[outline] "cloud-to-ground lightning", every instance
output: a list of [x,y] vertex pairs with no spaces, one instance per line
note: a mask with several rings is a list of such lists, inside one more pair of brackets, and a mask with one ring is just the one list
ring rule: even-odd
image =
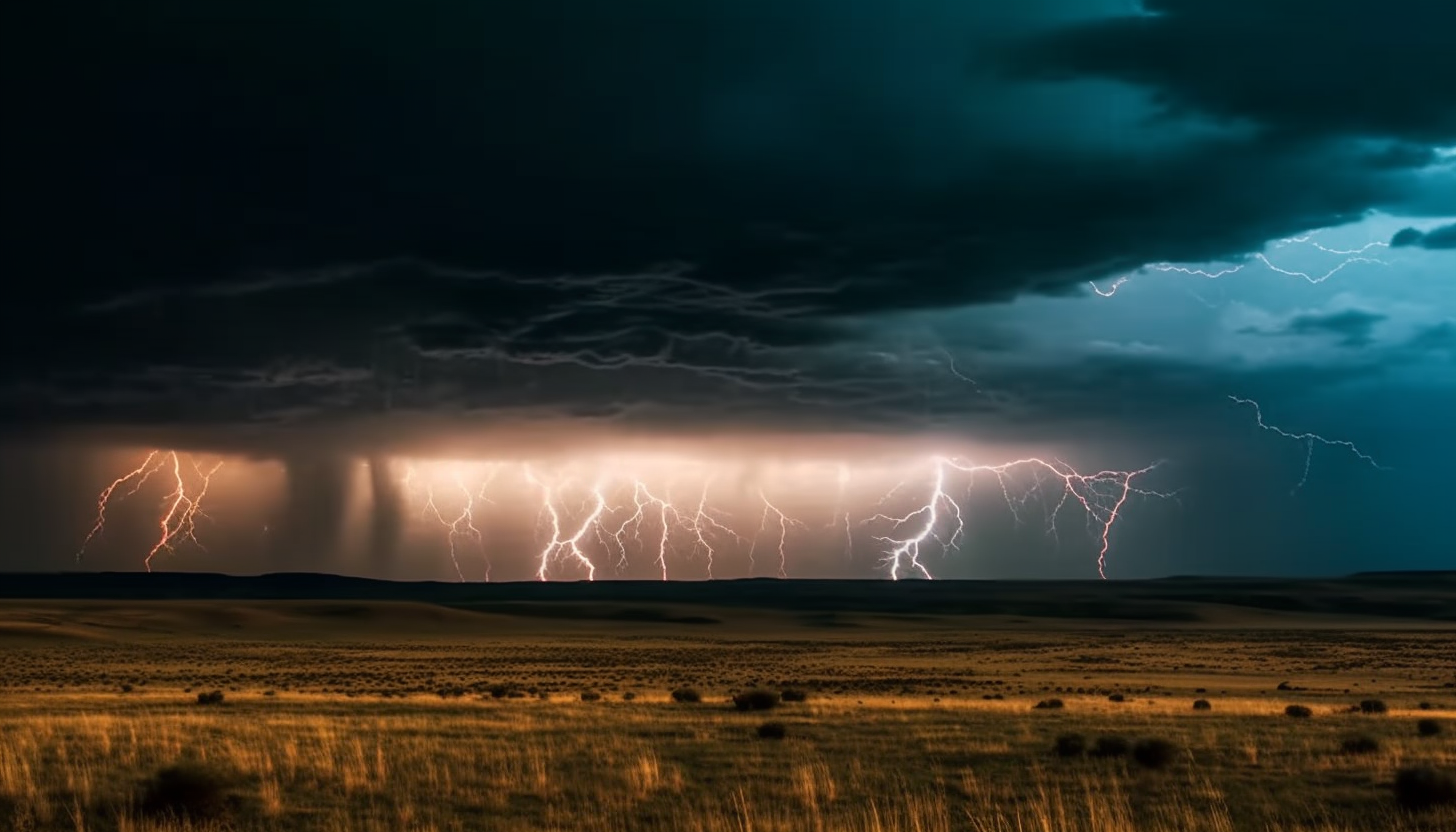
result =
[[[892,579],[898,579],[902,573],[915,573],[927,579],[933,576],[921,559],[921,548],[932,540],[944,550],[955,550],[965,534],[965,519],[960,504],[949,494],[948,477],[955,472],[968,475],[983,473],[996,477],[1010,509],[1017,510],[1008,479],[1017,469],[1029,469],[1035,474],[1049,474],[1062,485],[1055,504],[1048,513],[1048,531],[1054,533],[1057,517],[1068,499],[1076,501],[1084,510],[1089,528],[1098,545],[1097,566],[1099,577],[1105,579],[1112,530],[1129,498],[1135,495],[1168,498],[1173,494],[1136,488],[1133,481],[1157,468],[1156,464],[1132,471],[1105,470],[1083,475],[1061,461],[1031,457],[998,464],[976,464],[950,457],[935,458],[927,496],[923,502],[907,513],[897,516],[880,513],[869,519],[889,522],[893,530],[874,538],[887,546],[884,562]],[[1038,490],[1045,481],[1036,476],[1029,490]]]
[[[759,488],[758,495],[763,505],[763,511],[759,528],[760,533],[768,529],[773,517],[778,529],[778,533],[776,550],[778,555],[778,577],[783,578],[787,577],[787,542],[790,527],[808,528],[803,522],[789,516],[772,502],[763,489]],[[753,551],[750,550],[750,559]]]
[[1375,469],[1386,470],[1375,459],[1358,448],[1353,442],[1328,438],[1313,432],[1295,433],[1270,424],[1265,421],[1261,406],[1256,401],[1229,395],[1229,400],[1239,405],[1251,407],[1255,412],[1257,427],[1282,437],[1302,442],[1305,446],[1306,452],[1302,474],[1299,480],[1291,491],[1291,495],[1295,494],[1308,482],[1312,460],[1313,451],[1316,444],[1343,448]]
[[422,515],[436,521],[446,529],[450,558],[458,579],[465,580],[460,561],[460,548],[470,546],[478,550],[485,565],[485,580],[489,581],[491,567],[485,548],[483,532],[475,525],[476,502],[483,499],[490,480],[472,488],[467,486],[463,474],[457,469],[450,478],[450,490],[455,499],[449,517],[442,511],[434,483],[417,477],[413,468],[407,468],[404,479],[406,488],[418,483],[423,496]]
[[[1342,258],[1335,265],[1317,273],[1301,271],[1276,264],[1263,252],[1252,253],[1251,258],[1273,273],[1302,280],[1311,284],[1323,283],[1349,267],[1358,264],[1387,265],[1385,261],[1367,255],[1372,249],[1389,248],[1389,242],[1373,241],[1356,248],[1345,249],[1326,246],[1314,239],[1313,234],[1277,239],[1271,248],[1281,249],[1291,246],[1304,246],[1324,254]],[[1105,298],[1111,298],[1138,273],[1149,272],[1173,273],[1209,279],[1217,279],[1243,271],[1247,264],[1236,263],[1220,268],[1204,269],[1165,262],[1146,264],[1132,274],[1121,275],[1105,286],[1100,286],[1094,281],[1089,281],[1089,286],[1095,294]]]
[[[953,454],[860,465],[832,459],[760,464],[739,460],[700,460],[679,457],[607,458],[550,463],[414,460],[398,465],[402,496],[415,504],[419,535],[434,527],[457,580],[473,579],[463,554],[478,551],[485,562],[484,580],[491,577],[484,544],[494,523],[520,521],[522,502],[536,511],[538,538],[532,573],[537,580],[596,579],[605,573],[640,574],[648,564],[658,578],[713,578],[726,557],[753,576],[766,551],[777,561],[769,573],[783,578],[808,571],[795,565],[798,557],[815,557],[804,550],[843,549],[836,568],[872,554],[881,571],[891,579],[935,577],[927,552],[948,555],[963,547],[971,520],[963,502],[978,477],[992,477],[1017,522],[1034,495],[1041,494],[1049,534],[1056,534],[1058,517],[1069,502],[1084,512],[1099,574],[1105,579],[1113,529],[1133,496],[1171,496],[1139,487],[1138,480],[1153,469],[1081,473],[1056,458],[1027,457],[994,464],[973,463]],[[196,525],[215,465],[208,468],[180,453],[156,451],[106,486],[97,501],[97,518],[85,542],[100,536],[110,504],[167,471],[173,484],[154,521],[161,533],[144,554],[147,569],[156,554],[183,540],[197,544]],[[856,510],[857,500],[875,503],[872,508]]]
[[106,515],[114,492],[120,487],[131,481],[132,486],[122,497],[130,496],[144,486],[152,474],[159,469],[165,460],[161,462],[157,461],[161,451],[153,450],[146,457],[140,465],[118,477],[99,493],[97,500],[97,514],[94,522],[77,552],[76,559],[78,563],[82,560],[86,549],[95,537],[103,531],[106,521]]
[[593,529],[607,507],[600,482],[591,488],[591,509],[576,527],[576,532],[563,538],[564,509],[557,508],[556,488],[537,477],[530,467],[526,467],[523,472],[527,480],[542,490],[542,510],[549,519],[551,538],[543,548],[538,558],[537,578],[542,581],[548,580],[551,562],[565,555],[570,555],[586,572],[587,581],[594,580],[597,567],[582,547],[583,538]]
[[[184,465],[182,454],[176,451],[152,450],[141,464],[114,480],[98,494],[96,518],[76,556],[79,563],[88,545],[105,530],[107,512],[113,502],[136,494],[160,471],[171,470],[171,490],[163,497],[156,521],[157,536],[143,557],[143,566],[150,572],[153,559],[162,551],[173,552],[178,542],[185,541],[205,550],[196,535],[198,519],[207,517],[202,507],[213,477],[223,463],[217,461],[205,467],[190,455]],[[129,482],[132,486],[118,497],[115,492]]]

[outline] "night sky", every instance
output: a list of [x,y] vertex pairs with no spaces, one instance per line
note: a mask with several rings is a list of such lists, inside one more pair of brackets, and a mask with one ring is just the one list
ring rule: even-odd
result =
[[[1107,576],[1342,573],[1360,570],[1456,568],[1451,481],[1456,445],[1456,5],[1444,0],[1024,0],[1008,4],[937,0],[555,0],[532,3],[86,0],[7,11],[3,29],[5,301],[0,306],[0,570],[140,569],[168,505],[171,467],[112,509],[105,529],[77,561],[101,489],[161,448],[192,478],[222,462],[192,540],[158,553],[153,568],[248,572],[289,569],[470,580],[536,577],[541,546],[591,511],[591,487],[611,479],[610,532],[645,504],[630,557],[617,557],[595,527],[580,540],[600,577],[661,577],[652,553],[663,509],[614,477],[651,458],[649,492],[682,508],[713,484],[718,520],[745,541],[718,540],[719,575],[886,576],[885,549],[910,533],[868,521],[913,513],[933,485],[937,453],[989,466],[1033,455],[1087,472],[1158,465],[1132,492],[1110,532]],[[934,577],[1095,577],[1102,522],[1074,504],[1049,523],[1064,484],[1035,465],[953,486],[966,533],[921,551]],[[670,533],[672,577],[706,578],[705,554],[681,524]],[[475,495],[479,538],[449,534],[465,489]],[[559,550],[548,577],[585,578],[571,551]]]

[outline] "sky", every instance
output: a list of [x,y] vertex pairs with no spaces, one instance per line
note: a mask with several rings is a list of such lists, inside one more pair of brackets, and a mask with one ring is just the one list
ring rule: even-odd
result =
[[[1142,577],[1177,574],[1319,574],[1455,567],[1448,504],[1456,450],[1456,106],[1456,6],[1441,0],[1034,0],[1000,4],[918,0],[649,0],[515,4],[241,1],[26,8],[1,36],[8,133],[2,158],[7,299],[0,307],[0,569],[316,570],[453,580],[613,577]],[[97,529],[98,493],[139,465],[154,478],[126,480]]]

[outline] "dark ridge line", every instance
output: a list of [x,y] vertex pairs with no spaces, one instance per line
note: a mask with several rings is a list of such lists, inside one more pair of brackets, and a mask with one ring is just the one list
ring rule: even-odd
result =
[[1197,617],[1192,605],[1213,605],[1278,612],[1394,617],[1446,622],[1456,621],[1456,573],[1382,573],[1378,575],[1304,579],[1256,578],[1166,578],[1123,581],[1071,580],[970,581],[796,580],[767,578],[675,582],[647,581],[451,583],[437,581],[403,582],[315,573],[273,573],[255,576],[232,576],[216,573],[69,572],[0,574],[0,600],[178,601],[226,601],[415,602],[479,611],[509,612],[540,604],[567,613],[637,605],[716,607],[802,613],[838,612],[895,615],[1022,615],[1035,617],[1179,621]]

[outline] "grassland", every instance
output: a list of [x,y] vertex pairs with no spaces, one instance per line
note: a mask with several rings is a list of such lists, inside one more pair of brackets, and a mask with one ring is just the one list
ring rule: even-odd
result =
[[[0,601],[0,828],[20,830],[326,830],[333,832],[500,830],[743,832],[1158,832],[1456,830],[1456,805],[1417,812],[1400,807],[1391,786],[1400,770],[1420,766],[1456,772],[1456,630],[1450,623],[1224,612],[1180,623],[961,616],[787,615],[742,609],[670,609],[657,615],[507,614],[379,602],[72,602]],[[1054,753],[1059,736],[1170,742],[1169,758]],[[731,695],[753,688],[805,691],[808,699],[750,713],[734,709]],[[674,702],[669,693],[687,686],[702,692],[701,703]],[[766,721],[783,725],[783,739],[759,738]],[[1443,731],[1421,737],[1417,723],[1432,718]],[[1285,716],[1289,704],[1309,706],[1309,719]],[[1378,698],[1384,714],[1349,710]],[[197,694],[216,690],[224,701],[198,705]],[[1033,707],[1055,697],[1064,708]]]

